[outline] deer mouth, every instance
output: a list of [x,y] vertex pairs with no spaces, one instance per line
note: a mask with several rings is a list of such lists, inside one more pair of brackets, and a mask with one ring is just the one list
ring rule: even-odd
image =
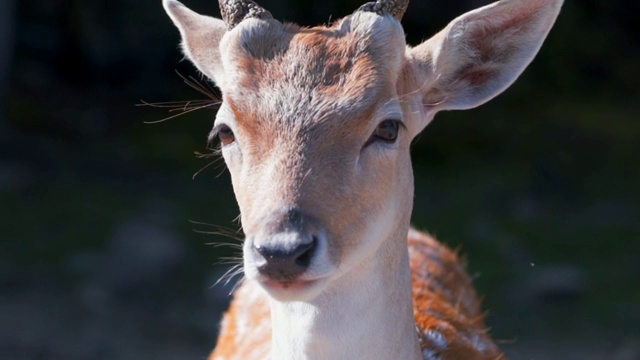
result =
[[327,278],[318,278],[320,279],[306,280],[301,279],[289,281],[280,281],[269,279],[259,279],[258,281],[261,286],[270,296],[276,300],[284,302],[293,301],[303,301],[312,299],[322,292],[322,291],[326,286]]
[[281,281],[267,280],[261,283],[268,288],[275,288],[277,289],[293,291],[300,290],[313,285],[316,281],[306,281],[302,280],[294,281]]

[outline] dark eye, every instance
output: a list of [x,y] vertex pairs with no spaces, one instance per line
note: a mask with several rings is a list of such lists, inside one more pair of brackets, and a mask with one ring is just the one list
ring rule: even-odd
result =
[[218,136],[220,141],[223,146],[228,145],[234,142],[235,141],[235,137],[232,131],[228,126],[224,125],[222,125],[218,130]]
[[389,144],[393,143],[397,140],[399,128],[401,124],[399,120],[384,120],[378,125],[368,141],[367,140],[367,145],[375,141],[382,141]]

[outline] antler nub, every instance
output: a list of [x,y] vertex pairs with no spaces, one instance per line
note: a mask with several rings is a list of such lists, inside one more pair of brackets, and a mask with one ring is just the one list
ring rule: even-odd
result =
[[409,4],[409,0],[378,0],[376,1],[367,3],[361,6],[358,11],[374,12],[380,15],[390,14],[399,20],[401,20]]
[[254,1],[248,0],[219,0],[221,14],[224,21],[227,25],[229,31],[232,29],[245,19],[250,18],[267,19],[271,19],[272,17],[271,13],[258,5]]

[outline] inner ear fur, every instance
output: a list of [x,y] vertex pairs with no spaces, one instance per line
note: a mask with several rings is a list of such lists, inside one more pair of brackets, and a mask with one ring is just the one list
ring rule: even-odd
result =
[[499,94],[514,82],[536,55],[553,24],[561,8],[563,0],[503,0],[462,15],[451,22],[447,27],[430,39],[410,50],[413,66],[427,111],[432,115],[441,110],[467,109],[481,105]]

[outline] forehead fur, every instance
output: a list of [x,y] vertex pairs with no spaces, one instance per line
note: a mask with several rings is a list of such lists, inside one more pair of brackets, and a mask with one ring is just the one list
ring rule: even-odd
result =
[[275,21],[248,19],[226,35],[220,46],[226,81],[221,86],[226,99],[234,112],[242,113],[243,118],[252,117],[254,121],[270,119],[299,125],[303,122],[316,122],[337,115],[347,116],[350,109],[372,106],[380,96],[394,96],[385,92],[393,91],[403,60],[405,44],[403,31],[398,21],[390,16],[381,16],[367,12],[358,12],[328,27],[301,28],[295,25],[283,25]]

